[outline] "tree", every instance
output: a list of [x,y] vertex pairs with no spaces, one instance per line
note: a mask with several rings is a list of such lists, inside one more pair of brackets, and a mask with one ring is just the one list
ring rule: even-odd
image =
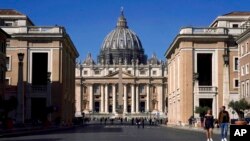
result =
[[228,106],[234,110],[238,115],[240,120],[243,118],[244,118],[244,112],[245,110],[250,109],[250,104],[243,98],[243,99],[238,100],[240,101],[233,101],[233,100],[229,102],[229,105]]
[[195,113],[196,113],[200,114],[200,117],[204,117],[208,110],[209,109],[211,109],[209,107],[205,106],[203,107],[195,107]]

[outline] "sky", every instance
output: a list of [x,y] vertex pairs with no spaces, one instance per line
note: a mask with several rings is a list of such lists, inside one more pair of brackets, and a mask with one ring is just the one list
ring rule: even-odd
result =
[[182,27],[190,26],[197,27],[206,27],[218,16],[234,11],[250,11],[250,0],[0,0],[0,9],[15,9],[28,16],[36,26],[48,26],[59,25],[65,27],[76,47],[80,55],[78,59],[83,61],[88,53],[91,53],[95,61],[100,51],[101,46],[105,36],[115,28],[117,20],[120,14],[121,7],[124,7],[124,13],[128,23],[129,28],[137,34],[141,41],[146,54],[151,57],[154,52],[160,60],[165,60],[164,54],[175,37],[179,32]]

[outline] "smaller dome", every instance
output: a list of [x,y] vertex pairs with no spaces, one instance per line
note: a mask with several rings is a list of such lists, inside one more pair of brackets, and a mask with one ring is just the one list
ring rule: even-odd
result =
[[94,65],[95,63],[95,62],[92,57],[91,53],[88,53],[87,57],[86,58],[83,62],[84,65]]
[[161,61],[159,61],[155,53],[154,52],[152,56],[149,60],[148,58],[148,64],[157,65],[161,64]]

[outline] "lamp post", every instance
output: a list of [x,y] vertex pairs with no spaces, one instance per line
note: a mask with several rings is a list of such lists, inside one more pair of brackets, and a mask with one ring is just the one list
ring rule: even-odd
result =
[[18,93],[17,97],[18,101],[17,114],[17,118],[16,120],[18,124],[23,125],[24,123],[24,101],[23,86],[23,65],[24,53],[20,53],[16,54],[18,55],[18,61],[19,59],[18,68]]
[[226,47],[224,49],[223,59],[224,61],[223,71],[224,69],[223,76],[223,105],[227,107],[229,102],[229,49],[230,48]]

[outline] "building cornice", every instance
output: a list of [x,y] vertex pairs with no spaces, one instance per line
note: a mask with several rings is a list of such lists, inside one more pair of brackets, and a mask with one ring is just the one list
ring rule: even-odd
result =
[[165,57],[167,58],[171,57],[169,55],[171,54],[181,41],[185,40],[186,41],[224,41],[228,40],[231,36],[230,35],[220,34],[212,34],[214,35],[208,34],[194,34],[196,35],[192,34],[178,34],[175,38],[173,42],[171,44],[168,49],[165,53]]

